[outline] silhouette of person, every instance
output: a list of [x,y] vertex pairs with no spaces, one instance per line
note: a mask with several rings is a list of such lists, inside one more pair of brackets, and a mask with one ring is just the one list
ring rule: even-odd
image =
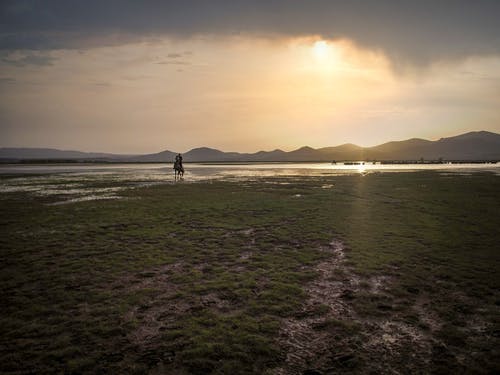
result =
[[179,154],[175,156],[175,160],[174,164],[173,169],[177,169],[179,166]]
[[176,158],[178,158],[179,163],[179,167],[183,170],[183,166],[182,161],[183,159],[181,154],[179,153]]
[[176,170],[180,171],[180,172],[184,173],[184,169],[182,163],[182,156],[180,153],[176,155],[173,169]]

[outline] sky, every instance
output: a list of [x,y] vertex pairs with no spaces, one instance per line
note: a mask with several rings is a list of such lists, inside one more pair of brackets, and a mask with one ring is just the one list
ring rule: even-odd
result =
[[389,1],[281,0],[143,1],[3,0],[0,4],[0,147],[38,147],[135,154],[168,150],[184,152],[196,147],[206,146],[228,151],[253,152],[278,148],[289,151],[306,145],[315,148],[351,143],[368,147],[392,140],[415,138],[435,139],[483,129],[500,134],[500,0]]

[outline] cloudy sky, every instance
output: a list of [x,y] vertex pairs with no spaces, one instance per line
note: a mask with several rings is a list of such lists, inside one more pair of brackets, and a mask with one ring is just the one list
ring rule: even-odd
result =
[[253,152],[278,148],[289,150],[306,145],[314,147],[332,146],[348,142],[369,146],[392,140],[416,137],[434,139],[475,130],[500,131],[500,0],[389,1],[264,0],[72,1],[3,0],[0,4],[0,147],[44,147],[126,153],[150,153],[167,149],[183,152],[200,145],[231,151]]

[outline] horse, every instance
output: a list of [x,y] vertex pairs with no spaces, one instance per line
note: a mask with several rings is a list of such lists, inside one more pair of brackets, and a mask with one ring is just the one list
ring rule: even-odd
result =
[[178,160],[176,160],[173,167],[174,171],[174,177],[176,180],[182,178],[183,178],[184,173],[184,169]]

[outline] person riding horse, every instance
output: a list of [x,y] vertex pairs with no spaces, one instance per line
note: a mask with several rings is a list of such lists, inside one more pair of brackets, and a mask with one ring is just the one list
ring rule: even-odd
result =
[[182,157],[180,153],[178,154],[177,154],[175,158],[174,167],[173,166],[175,176],[180,175],[178,176],[182,177],[184,173],[184,169],[182,163]]

